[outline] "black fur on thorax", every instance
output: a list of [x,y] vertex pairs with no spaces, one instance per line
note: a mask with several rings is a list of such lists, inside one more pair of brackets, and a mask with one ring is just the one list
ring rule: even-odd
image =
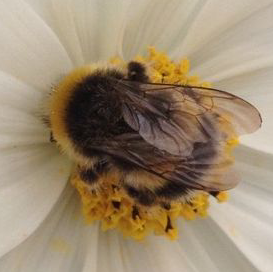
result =
[[113,81],[109,80],[112,78],[117,79],[124,79],[124,75],[118,71],[108,69],[110,70],[99,70],[93,74],[87,77],[75,87],[72,95],[66,110],[66,124],[69,135],[77,147],[81,147],[83,148],[90,143],[90,141],[106,138],[116,135],[131,131],[131,129],[125,122],[122,117],[121,102],[113,86]]

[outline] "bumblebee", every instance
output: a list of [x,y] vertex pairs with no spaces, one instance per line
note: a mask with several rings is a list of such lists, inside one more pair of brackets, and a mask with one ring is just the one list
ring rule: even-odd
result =
[[131,61],[124,70],[116,67],[103,67],[92,65],[77,69],[63,79],[53,91],[50,98],[50,107],[49,122],[53,137],[60,148],[72,158],[77,166],[77,173],[81,179],[89,185],[91,189],[103,188],[103,183],[113,179],[118,180],[118,184],[137,204],[146,206],[163,205],[167,206],[173,201],[181,201],[187,199],[193,191],[200,190],[211,192],[216,192],[232,188],[237,184],[238,180],[232,169],[232,160],[226,151],[228,142],[240,135],[253,132],[261,126],[261,118],[257,109],[246,101],[232,94],[215,89],[174,84],[154,83],[150,82],[148,68],[139,62]]

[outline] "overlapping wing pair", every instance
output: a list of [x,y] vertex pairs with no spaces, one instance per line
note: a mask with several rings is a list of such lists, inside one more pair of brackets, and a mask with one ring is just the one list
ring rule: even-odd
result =
[[232,94],[215,89],[167,84],[144,83],[113,79],[113,85],[122,102],[123,118],[136,132],[117,136],[100,148],[105,152],[134,164],[145,170],[169,181],[175,183],[179,182],[192,189],[199,189],[207,191],[225,190],[234,187],[238,181],[236,177],[230,169],[232,159],[227,151],[227,142],[243,134],[252,133],[261,126],[261,118],[257,109],[246,101]]

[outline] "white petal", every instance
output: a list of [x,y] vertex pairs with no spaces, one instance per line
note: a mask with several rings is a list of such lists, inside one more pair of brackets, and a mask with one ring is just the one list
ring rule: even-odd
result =
[[[273,43],[273,22],[272,18],[273,14],[273,5],[271,0],[270,4],[258,10],[254,10],[252,7],[262,7],[255,2],[249,5],[247,4],[245,8],[250,7],[252,12],[249,16],[239,17],[236,21],[236,23],[231,25],[216,36],[210,39],[197,50],[188,56],[191,62],[193,68],[192,73],[200,76],[204,79],[211,81],[217,81],[229,77],[272,65],[273,61],[272,51]],[[207,25],[205,21],[203,21],[204,27]],[[210,18],[214,18],[213,13]],[[263,7],[265,3],[262,1]],[[248,3],[247,1],[243,3]]]
[[99,250],[98,271],[105,272],[110,270],[117,271],[135,272],[142,271],[161,272],[168,271],[172,272],[183,271],[191,272],[204,271],[216,272],[221,271],[231,271],[235,272],[248,271],[253,272],[257,270],[254,267],[234,245],[214,222],[209,218],[207,219],[180,223],[180,239],[176,242],[172,242],[160,237],[150,237],[142,243],[136,242],[129,239],[125,239],[113,232],[100,235],[99,246]]
[[217,88],[236,94],[250,102],[260,111],[263,120],[262,127],[256,132],[250,135],[243,136],[241,139],[242,143],[265,152],[273,153],[273,109],[272,105],[273,97],[273,66],[261,69],[235,77],[233,77],[217,82],[212,85]]
[[51,8],[51,4],[50,0],[24,0],[24,2],[28,3],[35,11],[44,21],[47,25],[48,24],[51,28],[53,24],[54,26],[54,21],[52,17]]
[[168,0],[159,1],[155,0],[149,1],[141,0],[143,1],[135,1],[130,7],[124,37],[123,47],[125,58],[129,59],[138,54],[142,54],[146,52],[147,46],[152,45],[162,50],[171,51],[176,43],[180,44],[187,32],[192,19],[196,13],[203,5],[202,1],[194,0],[186,0],[182,1],[180,0],[166,1]]
[[27,240],[5,256],[0,261],[0,270],[12,272],[45,272],[49,271],[54,272],[64,271],[69,272],[86,272],[97,271],[98,231],[98,226],[85,225],[80,214],[80,202],[74,189],[68,185],[48,217],[32,236],[27,239]]
[[[273,252],[272,243],[270,243],[273,238],[272,226],[264,222],[259,220],[254,216],[230,204],[226,204],[221,208],[216,206],[213,210],[211,215],[217,225],[220,226],[227,236],[234,244],[248,259],[259,271],[267,272],[271,272],[273,268],[272,256]],[[224,213],[222,209],[226,209]]]
[[29,5],[19,0],[7,1],[9,0],[2,0],[0,3],[0,35],[1,39],[0,50],[0,70],[10,74],[33,86],[43,89],[48,89],[65,73],[71,68],[71,63],[66,52],[55,35],[50,29],[32,9]]
[[[69,167],[66,160],[60,157],[56,149],[49,146],[49,133],[39,118],[39,106],[43,97],[46,93],[38,89],[24,83],[18,79],[19,75],[12,76],[0,71],[0,162],[1,166],[0,175],[0,203],[1,207],[0,216],[0,255],[5,253],[24,240],[36,229],[51,209],[66,184],[69,171]],[[40,143],[48,143],[43,145]]]
[[97,267],[97,271],[103,272],[112,271],[127,272],[132,271],[132,265],[126,262],[129,253],[125,250],[123,246],[125,241],[118,232],[114,230],[115,231],[100,232],[98,246],[98,254]]
[[[195,263],[196,271],[211,271],[216,272],[221,271],[230,272],[228,271],[237,272],[247,271],[250,272],[259,272],[252,263],[250,259],[249,261],[240,250],[234,244],[230,239],[214,221],[209,217],[207,218],[189,222],[185,228],[186,232],[184,233],[190,236],[185,238],[181,237],[180,241],[181,245],[185,250],[191,260]],[[218,207],[224,209],[224,206]],[[222,209],[222,213],[226,212]],[[188,242],[185,244],[185,240]]]
[[204,47],[206,50],[210,48],[207,44],[218,39],[219,35],[220,36],[228,30],[234,28],[250,15],[256,13],[260,9],[269,4],[272,0],[263,0],[258,2],[254,0],[240,1],[230,0],[219,3],[219,0],[210,0],[206,1],[201,1],[200,7],[195,14],[192,14],[192,20],[188,25],[186,34],[183,39],[177,44],[177,48],[172,53],[173,56],[178,58],[185,55],[191,58],[197,52]]
[[54,20],[54,25],[52,26],[62,41],[65,47],[76,65],[81,65],[92,61],[105,60],[117,54],[121,54],[121,47],[126,13],[130,1],[123,0],[113,1],[109,1],[105,0],[101,1],[77,0],[62,0],[56,1],[52,0],[51,13]]
[[273,173],[272,167],[273,163],[273,156],[245,148],[238,153],[238,170],[242,173],[243,181],[238,187],[231,192],[231,199],[226,205],[213,205],[211,209],[210,213],[215,222],[224,232],[227,236],[242,253],[256,266],[259,271],[269,272],[273,270],[273,262],[272,258],[273,252],[273,246],[271,241],[273,240],[273,232],[272,228],[273,220],[273,202],[272,198],[273,194],[273,183],[272,185]]
[[182,271],[196,271],[194,268],[194,264],[189,260],[182,247],[178,242],[171,242],[161,237],[150,237],[143,242],[137,242],[131,239],[124,238],[115,231],[100,233],[99,245],[98,264],[98,271],[103,272],[111,271],[109,270],[124,272],[136,272],[141,271],[162,272],[167,270],[171,272]]
[[17,79],[0,71],[0,98],[1,96],[0,105],[0,148],[15,147],[21,145],[43,143],[49,142],[49,132],[42,123],[40,113],[41,109],[39,107],[45,93],[39,91],[21,82]]
[[137,272],[142,271],[161,272],[168,271],[172,272],[181,271],[191,272],[204,271],[216,272],[221,271],[229,271],[240,272],[244,270],[254,272],[253,266],[233,244],[211,220],[200,220],[193,222],[183,222],[180,224],[180,237],[178,241],[173,242],[161,237],[150,237],[142,243],[137,242],[117,236],[114,232],[103,235],[103,239],[99,239],[99,254],[98,271],[107,271],[111,268],[115,271]]
[[66,160],[57,153],[55,148],[51,148],[48,144],[44,145],[33,145],[18,147],[13,147],[1,149],[0,156],[0,162],[1,166],[0,175],[0,241],[0,256],[2,255],[26,239],[39,225],[44,219],[54,205],[63,189],[67,181],[70,168]]
[[189,259],[187,255],[183,250],[181,245],[177,241],[173,242],[169,241],[165,238],[161,237],[150,237],[142,244],[137,244],[133,241],[126,242],[126,246],[124,251],[129,253],[130,259],[130,263],[135,265],[132,265],[132,271],[157,271],[161,272],[166,271],[174,272],[181,271],[194,272],[196,271],[193,263]]
[[259,188],[272,194],[273,192],[273,184],[272,179],[273,171],[272,167],[273,163],[273,155],[258,151],[245,146],[241,146],[236,148],[234,154],[235,152],[235,165],[242,177],[240,178],[245,182],[255,187]]

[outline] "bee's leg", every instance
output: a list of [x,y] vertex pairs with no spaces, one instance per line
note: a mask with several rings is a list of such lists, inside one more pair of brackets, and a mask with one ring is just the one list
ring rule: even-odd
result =
[[87,168],[79,167],[79,177],[85,182],[90,185],[94,185],[95,187],[99,181],[101,176],[109,170],[109,165],[108,161],[104,160],[99,160],[91,167]]
[[136,217],[140,217],[139,211],[137,206],[135,205],[134,204],[132,211],[132,218],[135,220],[138,218]]
[[165,74],[163,72],[162,75],[161,83],[164,83],[165,78]]
[[56,141],[53,136],[52,132],[50,132],[50,139],[49,139],[51,143],[56,142]]

